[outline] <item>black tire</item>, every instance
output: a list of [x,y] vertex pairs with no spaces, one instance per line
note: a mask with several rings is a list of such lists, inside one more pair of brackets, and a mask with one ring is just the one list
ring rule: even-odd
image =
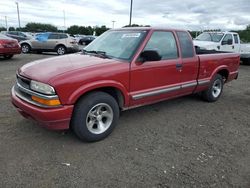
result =
[[15,55],[12,54],[10,55],[5,55],[3,56],[5,60],[6,59],[10,59]]
[[62,45],[60,45],[56,47],[56,51],[58,55],[62,55],[66,54],[66,47]]
[[221,75],[217,74],[213,79],[211,82],[209,87],[208,90],[202,92],[202,98],[206,101],[210,102],[214,102],[218,100],[222,93],[223,89],[223,83],[224,85],[223,77]]
[[250,65],[250,58],[246,58],[242,59],[242,64],[245,65]]
[[71,122],[71,127],[77,136],[83,141],[92,142],[101,140],[108,136],[113,130],[115,127],[119,118],[119,107],[115,99],[110,95],[104,92],[92,92],[79,100],[75,106]]
[[29,53],[31,50],[31,48],[29,44],[23,44],[21,45],[22,53]]

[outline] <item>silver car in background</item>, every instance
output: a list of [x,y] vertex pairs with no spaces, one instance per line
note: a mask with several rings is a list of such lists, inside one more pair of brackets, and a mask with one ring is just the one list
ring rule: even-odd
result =
[[79,47],[76,40],[68,34],[62,33],[57,33],[48,32],[44,33],[36,34],[34,38],[29,40],[22,41],[20,42],[21,48],[23,53],[29,53],[30,51],[43,52],[57,52],[58,55],[63,55],[70,52],[77,52],[79,51]]

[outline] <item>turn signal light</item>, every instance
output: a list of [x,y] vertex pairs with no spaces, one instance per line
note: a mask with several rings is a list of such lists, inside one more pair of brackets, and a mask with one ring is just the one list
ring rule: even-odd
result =
[[61,104],[59,100],[60,99],[49,99],[49,100],[37,97],[38,96],[32,96],[32,100],[44,105],[49,106],[57,106]]

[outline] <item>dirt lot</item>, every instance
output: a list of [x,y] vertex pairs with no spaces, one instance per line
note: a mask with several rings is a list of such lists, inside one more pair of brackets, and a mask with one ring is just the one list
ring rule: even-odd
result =
[[30,54],[16,56],[11,60],[0,60],[0,183],[0,187],[108,187],[240,187],[249,188],[250,186],[250,66],[241,66],[239,79],[226,85],[220,100],[215,103],[207,103],[200,100],[198,96],[189,96],[123,112],[118,125],[112,134],[105,140],[95,143],[84,143],[78,140],[72,132],[63,133],[49,131],[39,127],[35,123],[21,117],[16,111],[10,102],[10,90],[15,81],[15,72],[18,67],[32,60],[51,57],[53,55],[45,55]]

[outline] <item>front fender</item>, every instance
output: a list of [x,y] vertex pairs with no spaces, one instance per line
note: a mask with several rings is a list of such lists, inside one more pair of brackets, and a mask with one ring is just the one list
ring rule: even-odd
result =
[[103,80],[101,81],[93,82],[85,84],[84,85],[80,87],[71,94],[69,98],[67,103],[70,104],[75,104],[78,99],[85,94],[90,91],[91,91],[107,87],[112,87],[118,89],[122,94],[124,98],[124,105],[127,106],[129,105],[129,94],[127,90],[121,83],[111,80]]
[[19,42],[20,45],[25,44],[27,44],[31,46],[31,42],[27,40]]

